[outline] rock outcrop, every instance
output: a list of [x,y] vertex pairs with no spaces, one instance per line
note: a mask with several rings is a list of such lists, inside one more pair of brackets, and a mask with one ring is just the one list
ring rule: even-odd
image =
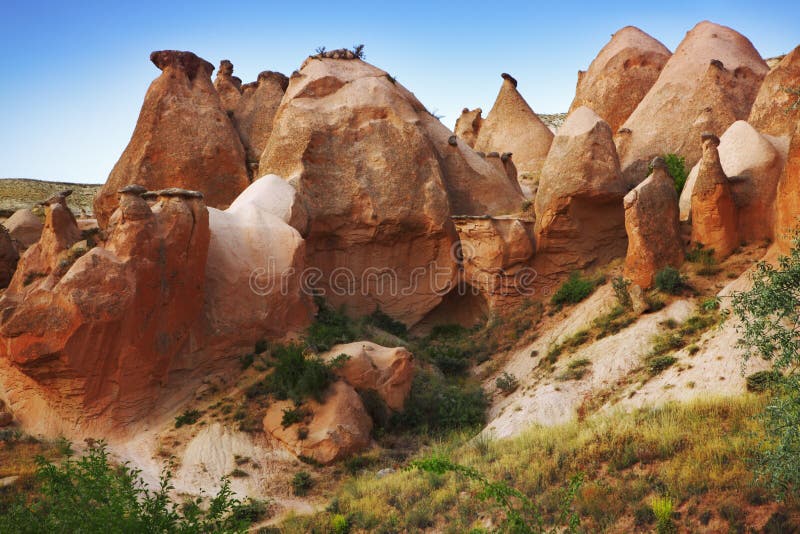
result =
[[570,108],[570,112],[582,106],[588,107],[594,111],[609,124],[613,132],[617,131],[634,110],[654,84],[672,53],[661,43],[636,27],[626,26],[613,34],[611,40],[604,46],[585,72],[579,71],[575,97]]
[[454,131],[455,135],[462,139],[469,147],[474,147],[483,121],[481,108],[476,108],[471,110],[465,107],[456,122]]
[[775,239],[779,253],[788,253],[793,246],[794,234],[800,227],[800,124],[799,122],[791,140],[787,161],[780,178],[778,185],[776,205],[776,220]]
[[749,116],[748,122],[760,132],[769,135],[791,137],[797,124],[800,123],[800,45],[783,58],[766,76],[759,90]]
[[289,82],[286,76],[278,72],[264,71],[259,74],[257,81],[243,86],[241,97],[233,113],[234,125],[238,131],[246,152],[247,161],[249,166],[254,167],[254,176],[259,176],[257,165],[272,131],[273,121]]
[[233,75],[234,65],[226,59],[221,61],[214,83],[214,87],[219,95],[223,110],[230,115],[237,107],[242,94],[242,83],[241,79]]
[[401,411],[410,392],[415,372],[414,356],[404,347],[389,348],[365,341],[333,346],[323,357],[327,362],[343,354],[349,358],[334,372],[358,391],[375,391],[390,410]]
[[535,201],[537,250],[535,265],[540,276],[580,269],[592,264],[605,262],[625,254],[626,238],[622,198],[628,191],[622,177],[610,126],[589,108],[582,107],[572,112],[556,136],[544,165]]
[[629,183],[638,184],[647,175],[647,166],[653,157],[669,153],[675,153],[685,157],[687,166],[692,167],[702,156],[696,140],[704,131],[720,136],[735,120],[747,119],[761,82],[769,69],[749,40],[732,29],[706,21],[698,24],[689,32],[664,67],[657,81],[626,121],[615,138],[624,175]]
[[486,118],[481,124],[474,148],[479,151],[487,152],[511,152],[514,156],[515,163],[520,173],[539,174],[553,139],[553,134],[534,112],[518,91],[516,80],[504,72],[501,88],[494,104]]
[[0,226],[0,289],[7,287],[11,280],[16,269],[19,258],[19,254],[9,233],[5,227]]
[[724,259],[740,245],[738,230],[737,210],[729,182],[721,166],[718,150],[720,139],[709,133],[702,136],[702,143],[703,154],[691,199],[692,227],[691,239],[693,243],[699,244],[708,249],[713,249],[717,259]]
[[[0,300],[0,383],[26,430],[51,436],[135,431],[135,423],[156,415],[153,408],[164,407],[164,399],[183,391],[193,372],[205,376],[204,362],[194,361],[189,368],[176,368],[175,358],[190,342],[189,333],[203,306],[204,274],[209,237],[207,212],[200,193],[175,189],[160,191],[152,207],[140,196],[145,188],[130,185],[121,191],[119,205],[109,222],[107,243],[76,254],[61,254],[69,249],[78,228],[62,197],[51,199],[46,206],[46,222],[41,241],[26,251],[10,288]],[[181,378],[178,384],[171,382],[177,374]]]
[[[729,127],[720,139],[718,150],[723,172],[727,176],[738,212],[738,228],[740,239],[749,242],[774,238],[775,210],[775,199],[778,181],[786,159],[785,146],[779,139],[761,134],[746,121],[737,121]],[[686,221],[690,220],[692,195],[700,168],[700,162],[691,171],[680,197],[680,210],[681,220]]]
[[94,212],[100,226],[104,228],[117,205],[117,190],[129,184],[137,183],[151,190],[173,187],[202,191],[208,206],[225,208],[249,183],[244,150],[237,133],[221,104],[220,98],[211,81],[212,65],[190,52],[161,51],[151,53],[151,61],[163,72],[149,87],[131,140],[95,199]]
[[625,225],[628,238],[628,247],[625,263],[624,274],[635,284],[643,288],[651,288],[656,272],[668,266],[679,268],[684,258],[683,244],[681,239],[677,195],[672,177],[668,174],[666,165],[661,158],[656,158],[652,163],[653,173],[624,197]]
[[260,163],[260,174],[274,173],[291,181],[307,208],[310,222],[307,241],[307,266],[321,270],[315,285],[335,307],[345,303],[349,312],[361,316],[378,308],[411,326],[440,302],[443,294],[452,286],[458,266],[451,249],[457,238],[449,218],[451,212],[473,214],[517,211],[523,200],[506,175],[499,172],[460,140],[451,145],[452,133],[430,114],[413,95],[383,71],[360,60],[312,57],[292,76]]
[[8,231],[12,239],[18,243],[23,248],[28,248],[37,242],[41,236],[43,228],[43,222],[29,209],[22,209],[15,212],[6,220],[2,224]]
[[283,444],[293,454],[310,458],[322,464],[328,464],[352,455],[368,447],[371,442],[372,421],[368,414],[360,397],[353,387],[342,381],[338,381],[331,385],[321,404],[312,399],[299,408],[305,412],[305,418],[300,422],[284,427],[282,423],[284,412],[293,409],[297,409],[292,401],[281,401],[272,403],[268,409],[263,420],[263,426],[266,432]]

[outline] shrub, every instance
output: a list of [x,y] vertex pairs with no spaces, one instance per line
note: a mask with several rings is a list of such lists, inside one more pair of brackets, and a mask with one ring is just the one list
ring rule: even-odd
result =
[[331,307],[322,299],[317,298],[315,302],[318,307],[318,312],[314,322],[307,330],[304,338],[307,345],[313,350],[322,352],[331,349],[334,345],[356,341],[357,331],[353,322],[342,310],[336,310]]
[[748,391],[758,393],[766,391],[779,382],[780,378],[780,374],[772,370],[766,370],[760,371],[751,374],[746,377],[746,386]]
[[517,389],[519,385],[517,378],[513,375],[506,372],[504,372],[501,376],[496,379],[496,387],[507,395],[511,393]]
[[619,304],[623,310],[630,309],[632,306],[632,299],[629,290],[632,281],[621,276],[617,276],[612,279],[612,286]]
[[378,308],[366,318],[366,323],[389,333],[400,338],[404,338],[408,336],[408,331],[406,326],[402,322],[394,320],[383,312]]
[[350,527],[348,519],[344,515],[336,514],[332,516],[330,524],[332,530],[334,534],[346,534],[350,531]]
[[246,370],[253,364],[255,356],[252,352],[239,357],[240,367],[242,371]]
[[235,518],[250,524],[263,520],[269,516],[269,503],[258,499],[248,498],[245,502],[241,504],[233,514]]
[[588,371],[588,369],[591,365],[591,361],[585,358],[581,358],[569,362],[567,369],[557,378],[562,381],[571,380],[580,380]]
[[273,373],[267,376],[263,382],[253,387],[247,394],[252,397],[259,394],[270,393],[280,400],[290,399],[298,404],[310,397],[321,403],[324,392],[335,379],[334,370],[342,365],[347,360],[347,355],[341,355],[330,362],[325,362],[318,355],[307,356],[302,345],[297,343],[276,346],[272,351],[272,355],[275,360]]
[[469,369],[474,358],[478,353],[475,341],[471,338],[469,330],[459,325],[438,325],[432,329],[431,333],[418,343],[415,352],[421,359],[431,362],[446,375],[463,375]]
[[668,266],[657,272],[655,278],[655,284],[658,290],[670,294],[679,294],[683,288],[686,280],[684,278],[677,269]]
[[300,471],[294,475],[291,483],[294,496],[305,496],[314,484],[310,474],[304,471]]
[[674,153],[664,154],[663,158],[666,164],[668,173],[673,179],[677,193],[679,196],[684,187],[688,177],[688,173],[685,167],[685,158]]
[[646,307],[646,312],[650,313],[658,311],[664,308],[666,305],[665,301],[657,294],[647,294],[644,298],[645,303]]
[[676,363],[677,359],[673,356],[668,355],[664,356],[658,356],[653,358],[649,361],[648,368],[652,376],[659,374]]
[[185,425],[192,425],[196,423],[202,415],[201,411],[195,410],[187,410],[175,418],[175,428],[179,428]]
[[308,413],[304,408],[300,407],[296,407],[289,409],[284,409],[281,422],[282,427],[286,428],[292,425],[303,421],[308,414]]
[[592,280],[583,278],[579,272],[575,271],[570,274],[567,280],[563,283],[552,297],[550,302],[555,306],[560,307],[566,304],[575,304],[587,298],[595,289],[597,282]]
[[672,519],[673,510],[674,506],[672,501],[673,500],[666,496],[654,498],[651,503],[651,507],[657,523],[657,532],[660,534],[665,534],[674,532],[674,526]]

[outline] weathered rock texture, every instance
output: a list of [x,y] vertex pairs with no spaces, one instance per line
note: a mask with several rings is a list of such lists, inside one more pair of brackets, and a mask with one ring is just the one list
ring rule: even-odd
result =
[[413,355],[403,347],[388,348],[366,341],[360,341],[342,345],[337,345],[321,357],[329,361],[344,353],[349,357],[340,368],[336,369],[337,374],[358,391],[375,391],[390,410],[401,411],[410,392],[415,371]]
[[28,209],[22,209],[15,212],[6,220],[2,224],[8,231],[12,239],[16,241],[23,248],[27,248],[36,243],[39,239],[42,233],[43,227],[42,221]]
[[696,141],[703,132],[709,132],[719,136],[736,120],[747,118],[759,87],[769,69],[749,40],[732,29],[705,21],[695,26],[686,36],[665,66],[655,84],[625,122],[616,139],[623,172],[629,183],[636,184],[645,178],[648,164],[653,157],[669,153],[676,153],[685,157],[687,166],[692,167],[701,158],[701,150]]
[[793,244],[793,233],[800,228],[800,122],[793,135],[786,164],[783,170],[778,186],[776,205],[776,222],[775,237],[779,252],[788,253]]
[[[774,238],[775,210],[775,199],[778,181],[786,159],[786,146],[774,137],[763,135],[745,121],[737,121],[731,125],[721,137],[718,152],[723,171],[728,178],[738,213],[738,228],[740,239],[749,242]],[[701,165],[699,162],[691,171],[680,197],[680,210],[681,220],[688,221],[691,217],[691,207],[692,195]]]
[[[475,153],[462,140],[449,144],[452,133],[430,114],[413,95],[383,71],[359,60],[309,58],[291,79],[260,162],[260,174],[274,173],[289,180],[297,189],[310,217],[307,241],[307,265],[321,270],[322,276],[314,283],[334,305],[347,304],[348,311],[357,315],[371,313],[376,307],[411,326],[438,304],[456,275],[456,260],[450,250],[456,238],[448,215],[455,213],[476,214],[517,211],[523,200],[508,178]],[[437,265],[437,279],[432,279],[431,265]]]
[[254,176],[259,176],[257,166],[272,131],[273,121],[289,82],[286,76],[278,72],[264,71],[259,74],[257,81],[243,86],[241,97],[233,113],[234,125],[238,131],[246,152],[248,165],[255,166]]
[[748,121],[761,133],[776,136],[783,136],[790,137],[800,120],[800,45],[783,58],[767,75],[762,83],[750,113]]
[[0,227],[0,289],[7,287],[11,280],[15,271],[19,257],[17,249],[8,231],[5,227]]
[[234,65],[227,59],[221,61],[214,83],[215,88],[220,97],[222,108],[229,114],[233,113],[237,107],[242,94],[242,83],[241,79],[233,75]]
[[668,266],[679,268],[684,258],[683,244],[681,239],[678,209],[678,199],[673,180],[667,171],[666,165],[661,158],[657,158],[652,163],[653,171],[651,175],[624,197],[625,225],[628,238],[628,248],[625,263],[624,275],[643,288],[649,288],[653,283],[656,272]]
[[539,174],[553,139],[553,134],[534,112],[518,91],[516,80],[507,74],[503,74],[503,82],[495,103],[486,118],[482,123],[474,146],[476,150],[486,152],[511,152],[520,173]]
[[691,199],[692,225],[692,242],[703,245],[707,249],[713,249],[716,257],[721,260],[726,257],[739,246],[737,211],[730,185],[721,165],[718,150],[720,140],[712,134],[703,134],[703,154]]
[[540,183],[535,201],[537,250],[535,264],[540,276],[580,269],[596,263],[601,263],[625,254],[626,239],[622,198],[628,191],[622,177],[610,126],[589,108],[581,107],[571,113],[555,138],[542,171]]
[[589,107],[605,120],[610,126],[613,132],[617,131],[655,83],[661,71],[671,55],[670,51],[661,43],[636,27],[626,26],[613,34],[611,40],[602,49],[590,65],[588,71],[579,71],[575,98],[570,108],[570,112],[582,106]]
[[455,135],[462,139],[469,147],[474,147],[483,121],[481,108],[476,108],[471,110],[465,107],[456,122],[454,131]]
[[12,284],[0,301],[0,381],[18,418],[29,432],[71,436],[79,428],[84,432],[132,432],[134,422],[145,420],[166,397],[184,387],[187,375],[204,372],[203,362],[194,361],[190,367],[176,369],[174,358],[189,342],[189,331],[202,310],[205,266],[209,237],[207,212],[200,194],[174,189],[160,193],[152,209],[136,190],[121,194],[120,207],[110,219],[108,241],[76,258],[75,248],[70,248],[78,228],[62,197],[50,201],[46,208],[46,222],[41,241],[25,252]]
[[303,405],[308,414],[304,421],[286,427],[282,425],[284,410],[295,409],[293,401],[284,401],[272,403],[268,409],[263,420],[264,429],[296,456],[305,456],[323,464],[328,464],[356,453],[368,447],[371,441],[372,422],[358,393],[349,385],[343,381],[338,381],[331,385],[321,404],[312,399]]
[[190,52],[163,51],[151,53],[151,61],[163,72],[149,87],[131,140],[97,196],[94,205],[95,215],[101,227],[105,227],[111,214],[117,206],[117,190],[129,184],[137,183],[151,190],[173,187],[179,187],[203,192],[208,206],[224,208],[249,184],[244,151],[238,135],[222,106],[220,98],[211,82],[210,75],[214,66]]
[[461,245],[461,253],[463,265],[463,278],[467,290],[480,292],[491,311],[506,308],[520,303],[521,299],[528,298],[533,294],[533,276],[532,263],[536,248],[534,237],[534,225],[532,221],[511,217],[460,217],[454,219]]

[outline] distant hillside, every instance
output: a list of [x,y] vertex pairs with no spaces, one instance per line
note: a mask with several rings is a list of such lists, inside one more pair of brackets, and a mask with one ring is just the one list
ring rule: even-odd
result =
[[0,178],[0,216],[7,217],[19,209],[35,207],[39,202],[47,199],[59,191],[72,188],[73,194],[67,199],[70,206],[77,215],[84,209],[88,214],[92,212],[93,199],[102,184],[79,184],[64,182],[52,182],[32,179],[10,178]]
[[563,113],[547,114],[537,113],[538,117],[554,132],[557,132],[558,128],[563,124],[566,118],[567,113]]

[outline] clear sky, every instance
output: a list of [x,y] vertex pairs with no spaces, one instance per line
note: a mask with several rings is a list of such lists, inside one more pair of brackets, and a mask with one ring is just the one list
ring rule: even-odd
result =
[[519,79],[519,90],[537,112],[566,112],[573,96],[577,71],[586,67],[616,29],[635,24],[674,50],[688,29],[705,18],[732,27],[749,38],[764,57],[783,54],[800,44],[800,3],[796,0],[733,1],[709,0],[656,2],[636,1],[461,2],[455,1],[350,2],[318,1],[179,2],[142,0],[131,2],[1,0],[3,27],[0,37],[0,64],[6,75],[0,87],[0,177],[27,177],[54,180],[103,182],[130,138],[146,89],[159,72],[148,60],[150,51],[162,49],[191,50],[216,65],[222,58],[230,59],[244,82],[253,81],[261,70],[276,70],[289,74],[319,45],[331,49],[365,43],[366,60],[388,71],[415,94],[451,128],[462,108],[479,106],[488,112],[499,88],[503,71]]

